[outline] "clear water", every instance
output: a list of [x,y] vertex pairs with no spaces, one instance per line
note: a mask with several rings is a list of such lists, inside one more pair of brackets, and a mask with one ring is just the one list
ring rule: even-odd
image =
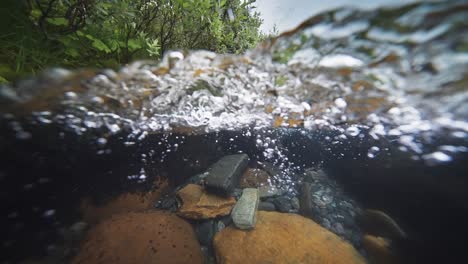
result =
[[397,218],[413,237],[403,252],[421,261],[426,250],[439,249],[434,255],[441,258],[461,253],[467,229],[463,224],[467,217],[468,181],[465,176],[468,145],[468,71],[467,6],[462,2],[420,3],[400,8],[369,11],[339,9],[316,16],[306,21],[296,29],[264,43],[243,55],[219,55],[208,51],[170,52],[160,62],[146,61],[135,62],[118,70],[83,71],[50,70],[35,79],[25,80],[1,89],[1,132],[2,160],[0,171],[2,206],[7,234],[2,246],[10,251],[5,260],[16,262],[23,256],[41,256],[57,243],[58,229],[80,220],[79,203],[84,196],[91,196],[99,203],[120,193],[149,188],[156,177],[167,177],[174,186],[205,169],[225,154],[248,153],[253,165],[269,162],[281,170],[271,183],[293,195],[297,194],[305,168],[323,167],[343,185],[345,189],[365,207],[385,210]]

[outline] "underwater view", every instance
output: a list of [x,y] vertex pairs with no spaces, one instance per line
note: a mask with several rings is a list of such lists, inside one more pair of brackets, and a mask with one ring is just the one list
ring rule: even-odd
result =
[[[372,9],[342,7],[312,15],[295,28],[282,32],[258,33],[261,20],[250,5],[256,1],[140,1],[134,21],[160,21],[153,25],[135,22],[126,36],[116,29],[109,36],[134,38],[113,45],[86,31],[109,27],[110,23],[127,23],[124,11],[132,6],[128,0],[110,1],[73,1],[29,1],[27,21],[36,21],[33,25],[47,34],[31,37],[31,41],[50,38],[51,46],[32,45],[29,50],[38,50],[20,64],[18,45],[4,46],[0,68],[0,205],[2,214],[0,263],[292,263],[466,263],[468,251],[468,3],[464,1],[423,1]],[[5,70],[9,50],[15,50],[16,74]],[[182,20],[192,21],[192,15],[203,19],[187,28],[199,33],[183,33]],[[71,7],[64,13],[68,20],[59,20],[54,4]],[[136,31],[167,30],[149,42],[150,33],[140,34]],[[73,26],[73,33],[59,31],[66,25]],[[11,38],[18,29],[13,27],[5,38]]]

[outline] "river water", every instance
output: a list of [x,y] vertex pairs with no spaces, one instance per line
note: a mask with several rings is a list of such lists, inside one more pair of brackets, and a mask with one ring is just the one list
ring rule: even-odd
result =
[[149,189],[157,177],[167,178],[174,187],[228,154],[247,153],[253,163],[270,163],[281,170],[271,183],[293,195],[298,194],[304,170],[311,167],[322,167],[363,207],[383,210],[395,218],[411,238],[403,243],[399,254],[412,263],[463,256],[468,235],[468,183],[466,164],[468,160],[468,43],[467,24],[468,6],[462,0],[437,3],[418,3],[398,8],[363,11],[345,8],[314,16],[295,29],[263,43],[242,55],[221,55],[206,51],[169,51],[160,62],[148,61],[135,62],[118,70],[78,70],[50,69],[37,77],[1,87],[1,134],[0,191],[4,236],[1,247],[8,250],[3,263],[14,263],[23,258],[46,255],[55,246],[60,228],[80,220],[79,204],[84,197],[91,197],[99,204],[123,192]]

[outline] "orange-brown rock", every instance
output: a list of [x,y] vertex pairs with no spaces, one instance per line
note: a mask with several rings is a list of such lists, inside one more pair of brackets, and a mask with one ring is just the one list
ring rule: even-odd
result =
[[88,223],[94,224],[115,214],[125,213],[135,211],[144,211],[153,208],[154,202],[158,200],[162,193],[167,188],[168,184],[167,181],[159,181],[155,183],[156,187],[153,190],[146,193],[124,193],[102,206],[96,206],[88,199],[83,199],[81,203],[81,212],[83,216],[83,220]]
[[268,173],[260,169],[252,168],[248,168],[241,177],[240,182],[240,187],[243,188],[255,188],[259,187],[263,185],[269,185],[268,181],[269,177]]
[[396,257],[393,253],[390,248],[390,241],[382,237],[378,237],[370,235],[364,235],[362,242],[364,247],[369,257],[370,263],[375,264],[393,264],[398,263]]
[[137,263],[143,264],[158,263],[203,263],[203,256],[191,225],[182,219],[175,215],[159,211],[148,211],[146,212],[134,212],[123,214],[115,215],[100,223],[90,230],[86,238],[83,243],[79,253],[72,261],[73,264],[83,263],[87,263],[91,264],[98,263],[132,264]]
[[236,202],[236,200],[232,197],[227,198],[212,194],[206,192],[203,187],[195,184],[189,184],[177,193],[182,202],[182,206],[177,213],[180,216],[191,219],[205,219],[214,218],[220,216],[224,216],[230,214],[231,211]]
[[320,264],[323,263],[349,264],[358,263],[365,263],[365,261],[351,245],[329,231],[323,228],[311,220],[295,214],[284,214],[276,212],[271,212],[259,211],[256,227],[252,230],[248,231],[237,229],[231,226],[224,229],[215,235],[214,242],[217,264],[230,263],[314,263]]

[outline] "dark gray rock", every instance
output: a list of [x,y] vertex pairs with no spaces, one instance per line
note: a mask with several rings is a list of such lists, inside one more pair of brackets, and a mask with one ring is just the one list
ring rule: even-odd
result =
[[201,222],[195,226],[195,232],[198,239],[201,245],[208,247],[211,247],[213,238],[215,233],[216,223],[212,220],[207,220],[209,221],[205,221]]
[[300,204],[300,213],[305,216],[311,218],[314,214],[314,205],[312,201],[312,183],[307,182],[303,182],[303,183],[300,190],[300,200],[299,198]]
[[293,197],[292,199],[291,197],[291,203],[292,209],[296,212],[298,212],[300,209],[300,202],[298,198],[297,197]]
[[202,245],[201,250],[205,258],[204,259],[204,264],[216,264],[216,263],[212,248],[204,246],[203,247]]
[[176,193],[172,193],[167,195],[166,195],[161,198],[156,202],[155,207],[155,208],[164,210],[168,210],[172,212],[178,211],[177,210],[179,206],[179,203],[175,194]]
[[356,216],[361,214],[362,210],[354,200],[347,196],[335,180],[327,175],[322,169],[314,168],[305,170],[303,181],[300,187],[300,194],[299,198],[300,206],[300,213],[306,217],[310,218],[341,237],[351,242],[356,248],[360,249],[361,245],[360,241],[363,236],[357,221]]
[[314,170],[310,170],[306,171],[306,174],[304,178],[304,182],[314,183],[314,182],[323,180],[328,177],[327,176],[325,172],[321,169],[312,169]]
[[228,226],[232,224],[232,219],[231,215],[226,215],[228,216],[224,216],[217,219],[225,225],[223,226]]
[[276,209],[275,205],[271,202],[260,202],[258,208],[258,210],[267,211],[276,211]]
[[189,178],[183,186],[186,186],[188,184],[195,184],[202,185],[204,181],[204,179],[209,175],[206,172],[204,173],[198,174]]
[[246,168],[248,164],[249,157],[245,154],[236,154],[232,155],[226,156],[222,158],[208,169],[206,178],[204,180],[207,190],[221,195],[228,196],[232,195],[234,188],[238,186],[240,177]]
[[337,234],[340,235],[346,235],[345,230],[342,224],[338,222],[339,223],[334,223],[332,227],[332,231]]
[[283,212],[286,213],[291,211],[292,207],[291,203],[290,198],[283,196],[275,198],[274,203],[275,206],[279,212]]

